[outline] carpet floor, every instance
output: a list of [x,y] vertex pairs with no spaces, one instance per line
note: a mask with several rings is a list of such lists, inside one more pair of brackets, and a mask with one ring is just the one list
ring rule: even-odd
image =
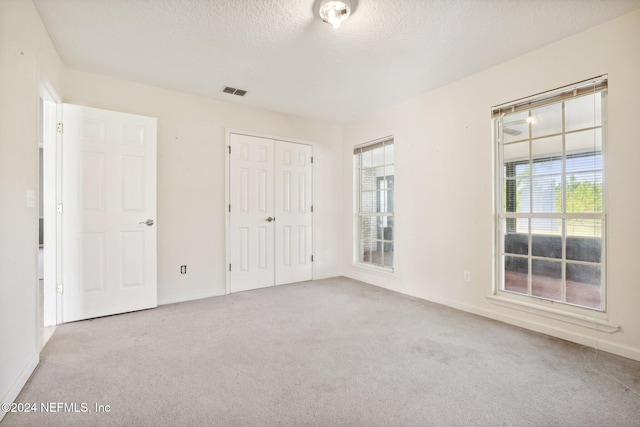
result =
[[596,350],[344,278],[336,278],[276,287],[163,306],[155,309],[60,325],[42,352],[39,366],[15,402],[36,404],[37,412],[7,414],[1,427],[16,426],[462,426],[640,426],[640,362]]

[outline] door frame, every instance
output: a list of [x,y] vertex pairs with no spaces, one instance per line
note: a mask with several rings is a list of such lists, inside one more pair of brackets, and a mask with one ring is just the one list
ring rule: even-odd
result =
[[[315,144],[305,140],[297,139],[269,134],[244,130],[233,128],[225,128],[225,144],[224,148],[225,154],[225,202],[223,207],[225,214],[225,251],[226,255],[225,260],[225,294],[231,294],[230,272],[229,267],[231,262],[230,233],[230,213],[228,208],[230,203],[230,175],[231,171],[230,166],[230,139],[232,134],[238,134],[248,136],[277,140],[285,142],[301,144],[307,145],[312,147],[312,155],[315,156]],[[311,165],[312,173],[312,182],[311,195],[312,205],[314,204],[315,184],[315,164],[313,161]],[[312,249],[312,254],[315,254],[315,215],[312,215],[312,241],[311,245]],[[311,272],[312,281],[315,277],[315,266],[312,261]]]
[[62,295],[57,292],[57,284],[61,282],[61,234],[62,226],[61,217],[55,207],[60,203],[62,166],[61,161],[62,133],[57,130],[56,125],[62,122],[62,100],[46,81],[40,81],[39,96],[43,102],[43,110],[38,125],[43,127],[43,194],[43,220],[45,232],[44,239],[45,243],[43,251],[44,255],[44,285],[43,298],[44,310],[42,324],[38,327],[53,326],[62,323]]

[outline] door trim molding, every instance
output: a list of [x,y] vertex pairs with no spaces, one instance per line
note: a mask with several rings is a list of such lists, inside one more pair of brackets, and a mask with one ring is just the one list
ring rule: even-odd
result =
[[[225,202],[223,206],[225,213],[225,295],[230,294],[230,274],[229,267],[231,259],[230,246],[230,213],[228,207],[230,203],[230,155],[229,151],[231,134],[236,134],[275,140],[312,146],[312,152],[315,152],[315,144],[309,141],[293,138],[258,132],[250,131],[234,128],[225,128],[225,144],[224,148],[225,158]],[[312,170],[312,178],[311,199],[313,204],[315,192],[315,162],[311,164]],[[315,215],[312,215],[312,251],[314,255],[316,251],[315,244],[316,240],[315,235]],[[312,280],[315,279],[315,266],[312,262]]]
[[61,159],[62,133],[56,132],[56,123],[62,123],[62,102],[57,92],[53,90],[48,82],[40,80],[39,95],[43,102],[43,116],[39,118],[39,126],[43,126],[43,158],[41,168],[44,174],[42,190],[44,194],[38,198],[43,200],[43,216],[45,231],[44,240],[49,243],[43,248],[44,254],[44,303],[43,319],[37,327],[42,328],[44,324],[52,326],[62,323],[62,303],[61,296],[56,289],[56,285],[61,282],[61,220],[54,207],[58,204],[61,192],[61,172],[62,168]]

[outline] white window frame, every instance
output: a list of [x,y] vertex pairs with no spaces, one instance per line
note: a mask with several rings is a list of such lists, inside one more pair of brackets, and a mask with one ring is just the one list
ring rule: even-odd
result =
[[[566,312],[579,314],[590,313],[606,313],[607,276],[606,272],[607,258],[606,241],[607,213],[606,198],[607,191],[606,184],[607,108],[606,103],[608,80],[606,75],[604,75],[527,98],[493,107],[492,112],[495,154],[495,224],[495,282],[493,294],[500,298],[522,304],[539,303],[557,304],[556,308]],[[602,93],[602,116],[601,120],[602,136],[602,212],[592,213],[567,213],[565,207],[566,202],[565,187],[563,184],[563,208],[561,213],[532,213],[506,212],[504,201],[504,185],[506,180],[503,169],[504,165],[501,120],[506,114],[528,111],[545,106],[562,102],[593,93]],[[562,255],[559,260],[562,264],[562,288],[560,301],[532,295],[531,260],[537,259],[532,253],[532,243],[531,220],[529,220],[528,254],[524,256],[529,264],[527,294],[504,290],[504,271],[503,258],[505,254],[502,227],[506,218],[546,218],[559,220],[562,225]],[[564,219],[593,219],[601,221],[600,298],[600,308],[593,308],[566,302],[566,234]],[[563,147],[562,181],[566,182],[568,175],[565,164],[567,156],[565,145],[565,136],[570,133],[564,128],[564,109],[563,112],[562,141]],[[531,164],[535,163],[530,150],[529,157]],[[570,264],[577,263],[573,259]],[[529,135],[529,141],[533,140]],[[552,258],[540,258],[544,260]]]
[[[386,188],[387,182],[387,177],[392,176],[394,182],[392,190],[395,194],[395,143],[393,135],[355,146],[353,159],[354,195],[354,243],[353,264],[356,266],[377,271],[394,273],[395,257],[395,203],[391,212],[387,212],[386,206],[383,212],[362,212],[362,193],[361,182],[362,178],[361,171],[361,155],[364,149],[368,149],[372,150],[374,146],[380,146],[385,147],[390,145],[394,145],[394,161],[391,163],[387,163],[386,156],[383,162],[383,167],[393,166],[394,170],[393,175],[384,175],[384,185]],[[393,234],[390,239],[373,239],[382,243],[382,263],[375,263],[371,261],[360,260],[362,228],[362,217],[381,217],[383,221],[393,218]],[[385,265],[384,253],[384,249],[387,244],[392,244],[393,259],[390,265]],[[378,202],[385,205],[389,201],[385,199]]]

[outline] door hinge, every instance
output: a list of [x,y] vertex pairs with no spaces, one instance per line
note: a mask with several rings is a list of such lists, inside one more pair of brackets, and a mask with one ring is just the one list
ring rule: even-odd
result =
[[314,162],[314,158],[312,155],[310,159],[311,164],[315,163]]
[[231,273],[232,269],[231,264],[229,264],[229,270]]
[[312,204],[310,210],[311,208],[311,213],[313,213],[314,209],[313,210],[313,205]]
[[64,284],[60,283],[58,284],[57,285],[57,293],[62,294],[63,294],[63,285]]
[[61,214],[63,211],[63,205],[64,204],[60,203],[58,204],[57,205],[57,213]]
[[231,146],[228,146],[228,151],[230,155],[231,153]]
[[57,123],[56,129],[58,133],[63,133],[63,123]]
[[311,258],[311,262],[315,261],[314,260],[314,256],[312,254]]
[[231,212],[231,204],[229,204],[228,209],[229,212]]

